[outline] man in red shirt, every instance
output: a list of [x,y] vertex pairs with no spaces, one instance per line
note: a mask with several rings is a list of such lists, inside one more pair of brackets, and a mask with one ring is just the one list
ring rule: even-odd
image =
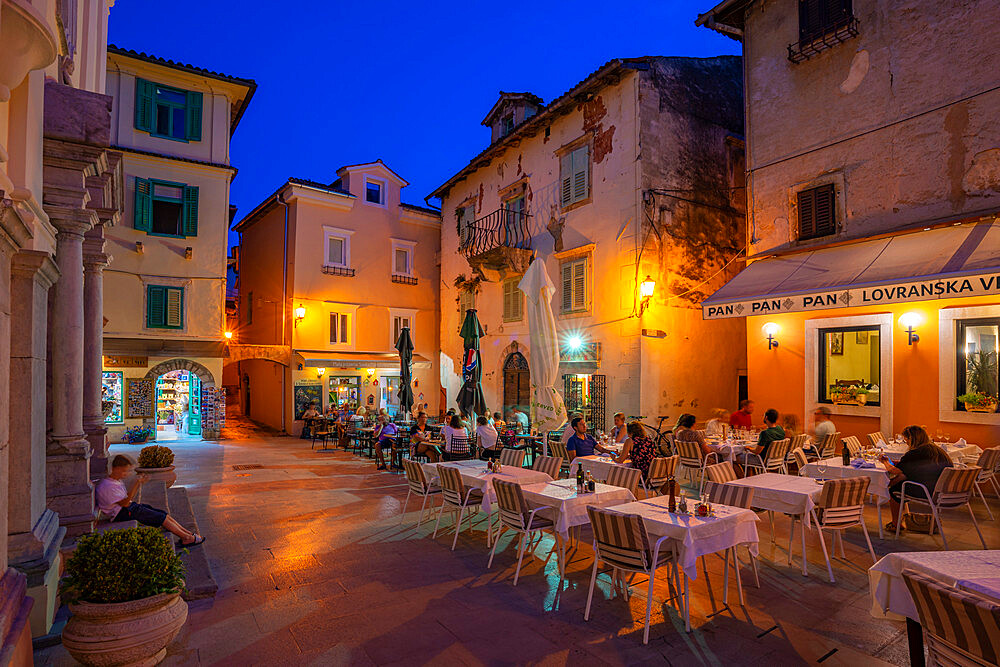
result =
[[754,401],[747,399],[740,401],[738,410],[730,415],[729,421],[730,427],[737,428],[751,429],[753,425],[751,416],[754,409]]

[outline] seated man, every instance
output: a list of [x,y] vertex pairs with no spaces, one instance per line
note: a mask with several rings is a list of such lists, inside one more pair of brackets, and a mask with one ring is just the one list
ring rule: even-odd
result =
[[127,491],[123,479],[129,475],[132,469],[132,461],[124,455],[116,455],[112,460],[111,470],[108,476],[98,482],[95,492],[95,500],[101,512],[113,522],[134,520],[143,525],[155,527],[162,527],[181,538],[180,545],[184,547],[196,546],[204,542],[205,538],[189,531],[184,528],[164,511],[145,504],[136,503],[132,500],[141,487],[150,478],[145,474],[139,474],[131,489]]
[[754,408],[754,401],[747,399],[742,399],[739,404],[739,409],[731,414],[729,420],[729,424],[732,428],[749,429],[753,428],[752,415]]
[[605,453],[611,453],[611,451],[601,446],[594,437],[587,433],[587,426],[584,418],[577,416],[570,422],[574,433],[568,440],[566,444],[568,453],[571,460],[579,456],[587,456],[592,455],[597,451]]
[[489,422],[485,415],[480,415],[477,419],[477,429],[476,434],[478,438],[479,444],[482,449],[481,458],[485,460],[495,459],[499,458],[501,449],[498,445],[498,432]]
[[514,407],[512,411],[512,418],[510,421],[517,425],[514,427],[517,432],[524,433],[528,432],[530,425],[528,416],[518,408]]
[[767,453],[768,449],[773,442],[785,439],[785,433],[782,427],[777,424],[779,417],[779,412],[772,408],[764,412],[764,428],[759,435],[757,446],[747,446],[746,451],[740,453],[738,459],[740,463],[745,464],[748,459],[755,464],[758,462],[756,457],[749,456],[749,454],[755,454],[759,457],[761,462],[766,461]]
[[377,470],[386,470],[387,468],[383,453],[383,447],[389,447],[391,455],[395,452],[395,438],[397,434],[397,426],[383,413],[379,413],[378,420],[374,433],[375,443],[375,459],[377,466]]
[[412,428],[410,436],[411,450],[411,456],[426,456],[430,462],[435,463],[440,462],[440,449],[431,443],[432,433],[427,424],[427,414],[423,411],[419,411],[416,419],[416,423]]

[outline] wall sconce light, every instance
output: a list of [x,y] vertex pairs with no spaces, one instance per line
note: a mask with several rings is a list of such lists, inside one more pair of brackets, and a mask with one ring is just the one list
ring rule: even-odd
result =
[[655,291],[655,282],[648,274],[645,279],[640,284],[640,300],[639,315],[641,316],[648,306]]
[[305,306],[300,305],[294,309],[295,323],[296,327],[300,321],[304,319],[306,311]]
[[185,259],[189,260],[192,259],[193,253],[193,248],[191,247],[186,247],[185,250],[185,254],[184,252]]
[[320,367],[316,369],[317,377],[322,378],[326,371],[326,368]]
[[578,335],[573,335],[568,338],[567,343],[568,348],[572,351],[577,351],[581,349],[583,344],[582,338]]
[[143,254],[144,250],[143,242],[139,241],[135,241],[135,247],[137,254]]
[[774,338],[780,330],[780,326],[773,322],[768,322],[763,325],[762,330],[767,337],[768,345],[769,350],[779,347],[778,341]]
[[900,316],[899,322],[906,330],[908,338],[908,345],[913,345],[914,343],[919,341],[919,336],[914,332],[915,328],[922,323],[922,318],[919,313],[913,312],[907,312]]
[[366,372],[369,378],[370,378],[375,375],[377,369],[373,368],[369,368],[365,370],[367,371]]
[[231,331],[224,331],[224,336],[227,340],[231,340],[233,336],[233,332]]

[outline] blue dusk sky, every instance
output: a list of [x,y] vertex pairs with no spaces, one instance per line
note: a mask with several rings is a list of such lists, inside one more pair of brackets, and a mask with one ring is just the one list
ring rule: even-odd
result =
[[381,159],[411,184],[402,191],[405,202],[423,205],[425,197],[489,144],[490,131],[479,124],[502,90],[532,92],[548,103],[611,58],[651,55],[708,56],[739,53],[739,43],[693,24],[698,14],[717,4],[712,0],[680,0],[608,2],[587,0],[513,0],[499,4],[474,0],[364,3],[299,0],[279,3],[250,0],[176,0],[168,5],[148,0],[117,0],[110,14],[110,44],[236,76],[254,79],[259,87],[232,140],[231,161],[239,169],[230,197],[241,218],[291,176],[332,183],[337,167]]

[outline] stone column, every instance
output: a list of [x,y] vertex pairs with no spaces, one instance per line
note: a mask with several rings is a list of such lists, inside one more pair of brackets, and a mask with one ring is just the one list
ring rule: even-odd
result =
[[86,234],[83,253],[84,276],[84,331],[83,390],[83,426],[91,448],[90,471],[93,480],[106,476],[108,472],[108,462],[107,431],[102,410],[103,324],[103,270],[108,264],[110,259],[104,252],[103,225],[99,225]]
[[48,371],[50,386],[50,431],[47,450],[47,506],[59,514],[60,522],[67,530],[67,538],[73,539],[92,530],[95,521],[93,491],[90,479],[90,463],[91,449],[83,427],[84,330],[83,238],[96,220],[96,213],[80,208],[50,205],[46,207],[50,220],[57,230],[56,263],[61,274],[49,298],[49,337]]
[[51,628],[56,607],[61,547],[66,530],[60,526],[58,514],[46,508],[46,366],[47,304],[49,288],[58,280],[58,269],[48,253],[34,250],[22,250],[13,257],[11,272],[11,363],[10,394],[18,398],[10,404],[10,459],[18,463],[10,469],[8,547],[10,564],[27,576],[27,593],[34,601],[30,622],[33,637],[47,634]]

